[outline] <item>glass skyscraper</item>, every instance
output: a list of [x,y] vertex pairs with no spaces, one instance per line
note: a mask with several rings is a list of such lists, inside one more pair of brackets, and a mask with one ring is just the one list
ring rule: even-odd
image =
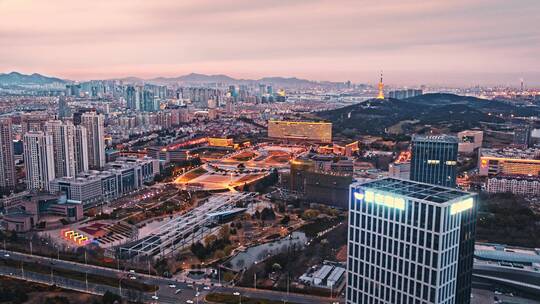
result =
[[[463,254],[465,246],[474,246],[474,218],[476,207],[476,195],[451,188],[412,181],[390,178],[362,183],[353,183],[350,188],[347,276],[348,283],[346,299],[349,304],[407,303],[438,304],[457,304],[470,303],[470,287],[472,264],[472,255]],[[463,225],[464,221],[473,225]]]
[[415,135],[412,140],[412,151],[410,180],[448,187],[456,187],[456,178],[458,146],[458,138],[453,136],[445,135],[431,135],[429,136]]

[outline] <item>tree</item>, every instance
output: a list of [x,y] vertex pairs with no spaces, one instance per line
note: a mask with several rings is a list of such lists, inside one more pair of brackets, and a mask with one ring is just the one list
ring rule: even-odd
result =
[[15,230],[12,230],[10,236],[10,241],[13,242],[17,242],[18,238],[17,233]]
[[69,304],[70,302],[68,298],[61,296],[56,296],[52,297],[47,297],[44,303],[45,304]]
[[275,214],[272,208],[264,208],[262,211],[260,216],[261,220],[265,221],[266,220],[275,220]]
[[122,300],[120,296],[109,291],[106,291],[104,295],[103,296],[103,304],[114,304],[121,303],[121,299]]
[[230,229],[228,225],[223,225],[221,228],[219,233],[219,237],[223,240],[229,240],[230,234]]
[[225,254],[223,250],[217,250],[214,254],[214,258],[219,259],[221,259],[225,257]]
[[208,247],[210,247],[217,239],[217,237],[215,235],[211,234],[207,236],[204,239],[204,244]]
[[319,216],[319,211],[318,211],[314,209],[308,209],[303,212],[302,217],[305,220],[313,220]]

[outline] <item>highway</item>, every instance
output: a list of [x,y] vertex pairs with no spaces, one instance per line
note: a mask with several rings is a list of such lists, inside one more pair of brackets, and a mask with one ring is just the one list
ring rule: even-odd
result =
[[[0,259],[8,259],[16,261],[39,263],[44,266],[48,265],[56,269],[65,269],[85,273],[122,279],[120,283],[124,280],[130,280],[130,276],[135,276],[137,281],[145,284],[159,286],[158,292],[152,293],[144,293],[139,291],[105,285],[88,283],[82,281],[69,279],[53,274],[34,273],[20,268],[0,267],[0,275],[10,276],[24,280],[59,286],[68,289],[101,295],[107,290],[133,301],[142,301],[146,303],[186,303],[191,300],[195,303],[205,303],[204,298],[209,292],[215,292],[230,293],[239,292],[242,296],[302,304],[344,303],[342,300],[299,294],[249,288],[236,287],[206,286],[199,284],[195,281],[181,281],[126,271],[62,260],[10,251],[2,251]],[[173,288],[168,285],[175,285]]]

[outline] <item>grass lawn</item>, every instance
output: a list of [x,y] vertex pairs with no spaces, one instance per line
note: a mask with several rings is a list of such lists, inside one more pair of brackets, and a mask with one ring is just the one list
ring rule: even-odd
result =
[[[205,300],[209,302],[218,303],[231,304],[235,304],[239,303],[239,297],[231,294],[217,293],[211,293],[206,296]],[[281,304],[284,302],[280,301],[265,300],[263,299],[249,298],[242,295],[241,303],[246,304]],[[290,304],[295,304],[290,302],[286,302]]]
[[207,173],[208,171],[201,167],[200,167],[186,173],[179,178],[178,181],[184,183],[188,182],[191,180],[203,175]]

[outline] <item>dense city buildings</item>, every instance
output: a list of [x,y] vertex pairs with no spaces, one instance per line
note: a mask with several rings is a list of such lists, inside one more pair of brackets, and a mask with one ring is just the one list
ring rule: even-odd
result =
[[412,139],[412,153],[410,175],[410,180],[421,182],[448,187],[456,187],[458,143],[458,138],[447,135],[431,135],[425,136],[415,135]]
[[[390,178],[365,183],[352,183],[350,193],[347,272],[348,276],[347,303],[470,303],[470,286],[473,258],[472,254],[462,254],[471,248],[461,248],[474,242],[474,231],[471,226],[462,224],[465,213],[476,208],[476,195],[444,187]],[[465,236],[466,240],[462,241],[461,236]]]
[[0,188],[6,190],[13,190],[16,185],[14,152],[13,141],[12,120],[8,117],[0,117]]
[[423,93],[424,92],[420,89],[406,89],[402,90],[397,90],[391,91],[387,94],[389,98],[398,99],[403,99],[410,98],[422,95]]
[[514,127],[513,145],[518,148],[525,149],[529,148],[529,147],[531,143],[531,127],[528,125],[518,125]]
[[294,141],[310,141],[324,143],[331,143],[332,139],[332,124],[324,122],[314,122],[292,121],[268,121],[268,138]]
[[30,131],[25,134],[23,138],[24,158],[26,173],[26,178],[27,188],[30,189],[40,191],[49,191],[49,184],[55,177],[55,169],[54,146],[52,136],[47,134],[42,131]]
[[437,304],[540,303],[540,103],[539,44],[531,42],[540,35],[537,23],[540,1],[434,1],[427,6],[421,1],[166,1],[36,1],[0,1],[0,68],[0,303],[154,303]]

